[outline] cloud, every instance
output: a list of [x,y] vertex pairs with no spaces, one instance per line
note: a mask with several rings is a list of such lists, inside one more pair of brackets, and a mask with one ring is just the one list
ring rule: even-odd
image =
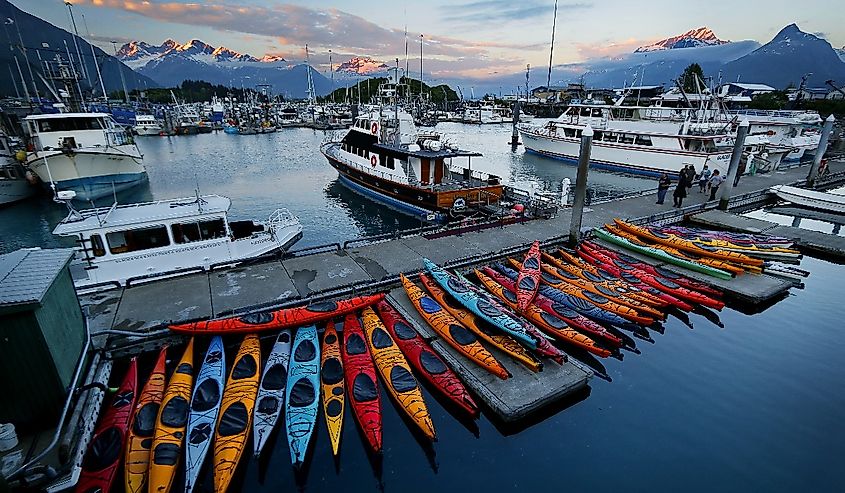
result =
[[[450,12],[444,16],[444,20],[456,22],[495,22],[522,21],[539,17],[553,17],[554,3],[548,0],[484,0],[451,6]],[[558,3],[558,12],[567,10],[571,11],[586,9],[592,7],[592,3]]]
[[630,53],[640,47],[654,43],[657,39],[646,39],[629,38],[621,41],[604,40],[594,43],[576,43],[575,47],[578,54],[581,59],[601,58],[612,57],[626,53]]

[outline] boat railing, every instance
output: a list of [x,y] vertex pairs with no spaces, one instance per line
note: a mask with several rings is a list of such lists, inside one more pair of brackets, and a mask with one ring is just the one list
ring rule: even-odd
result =
[[268,218],[268,228],[276,229],[290,225],[299,223],[298,218],[285,208],[279,208],[272,212]]
[[104,133],[106,138],[106,142],[108,146],[117,146],[121,145],[132,144],[133,142],[131,135],[124,129],[112,128],[104,129]]
[[337,153],[338,147],[332,148],[329,144],[340,144],[336,142],[326,144],[325,152],[334,158],[343,161],[348,166],[367,174],[371,175],[396,183],[407,185],[409,184],[408,180],[406,176],[401,179],[397,175],[390,173],[386,173],[374,167],[365,166],[347,159]]

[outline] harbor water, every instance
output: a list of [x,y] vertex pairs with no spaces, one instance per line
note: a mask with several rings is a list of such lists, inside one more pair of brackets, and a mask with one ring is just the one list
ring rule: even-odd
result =
[[[191,196],[198,186],[202,194],[220,194],[232,198],[231,219],[265,220],[277,208],[287,208],[299,217],[303,227],[303,239],[293,247],[301,248],[420,227],[419,221],[379,205],[351,191],[341,184],[335,171],[319,151],[319,146],[327,137],[326,132],[300,128],[287,128],[271,134],[247,135],[231,135],[221,132],[179,137],[137,137],[150,181],[134,189],[118,194],[118,202],[126,203]],[[473,159],[473,168],[499,175],[505,183],[528,191],[539,190],[559,191],[565,177],[575,182],[576,168],[566,164],[525,153],[522,146],[513,151],[509,145],[511,125],[473,125],[442,123],[436,127],[450,140],[465,149],[484,153],[484,158]],[[0,210],[0,254],[24,247],[52,247],[70,244],[53,237],[51,230],[68,213],[63,205],[52,203],[46,193]],[[655,187],[651,180],[597,171],[591,174],[591,186],[596,195],[606,197]],[[98,205],[107,206],[113,202],[111,197],[99,200]]]

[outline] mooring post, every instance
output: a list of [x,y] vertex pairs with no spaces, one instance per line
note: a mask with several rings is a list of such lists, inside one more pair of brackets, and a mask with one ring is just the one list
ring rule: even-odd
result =
[[591,144],[593,136],[593,130],[590,125],[587,125],[582,132],[579,157],[578,172],[576,180],[576,186],[572,209],[569,240],[570,247],[576,246],[580,238],[583,210],[585,205],[587,188],[587,179],[591,150]]
[[514,104],[512,114],[513,112],[512,131],[512,137],[510,145],[515,148],[520,144],[519,139],[519,135],[518,131],[517,126],[519,122],[520,110],[520,104],[518,100]]
[[725,180],[720,186],[721,190],[720,201],[718,207],[721,210],[727,210],[729,201],[735,178],[737,174],[745,140],[749,130],[749,122],[745,118],[738,126],[735,142]]
[[828,146],[829,138],[835,119],[832,113],[825,121],[820,138],[819,145],[813,160],[813,162],[807,177],[807,182],[810,187],[813,187],[818,176],[820,165]]

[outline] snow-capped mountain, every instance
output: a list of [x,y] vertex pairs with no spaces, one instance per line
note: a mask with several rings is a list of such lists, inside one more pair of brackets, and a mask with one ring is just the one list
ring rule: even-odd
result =
[[845,62],[845,46],[841,47],[843,48],[834,48],[834,50],[842,61]]
[[117,54],[118,58],[133,69],[140,69],[152,63],[159,63],[169,58],[176,57],[188,58],[194,61],[207,64],[226,63],[287,63],[283,57],[272,55],[266,55],[260,59],[247,54],[242,54],[223,46],[215,47],[197,39],[192,39],[183,45],[169,38],[159,46],[151,45],[143,41],[132,41],[123,45]]
[[719,39],[712,30],[706,27],[699,28],[690,30],[680,35],[664,39],[650,45],[640,47],[635,50],[635,53],[649,52],[683,48],[719,45],[729,43],[729,41]]
[[383,73],[387,71],[388,67],[386,63],[380,62],[368,57],[354,57],[339,65],[335,70],[337,72],[362,75],[370,75]]

